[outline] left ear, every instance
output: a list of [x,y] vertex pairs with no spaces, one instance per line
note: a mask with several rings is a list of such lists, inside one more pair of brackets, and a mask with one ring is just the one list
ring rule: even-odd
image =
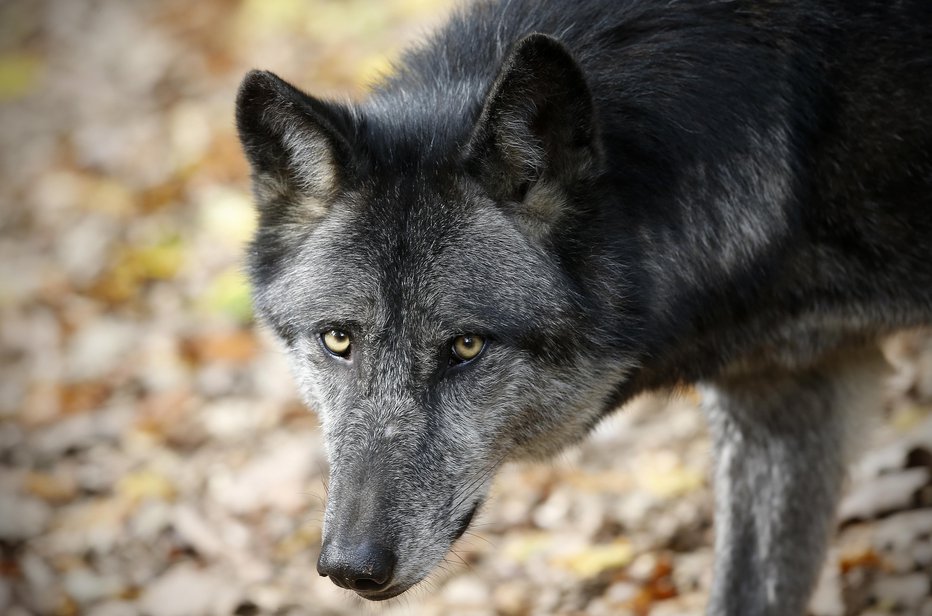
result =
[[[536,32],[520,40],[504,62],[486,98],[483,109],[465,150],[466,168],[478,178],[494,197],[503,201],[524,202],[545,184],[548,192],[568,187],[597,173],[601,158],[592,98],[583,73],[569,51],[557,39]],[[525,215],[534,216],[534,212],[524,211]]]

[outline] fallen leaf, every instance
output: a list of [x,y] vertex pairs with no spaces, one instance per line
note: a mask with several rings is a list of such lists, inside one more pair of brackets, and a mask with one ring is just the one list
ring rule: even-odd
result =
[[199,224],[210,237],[215,241],[239,250],[252,236],[256,227],[256,212],[251,199],[247,193],[226,188],[219,188],[207,191],[200,201],[199,216]]
[[667,452],[658,452],[646,455],[639,461],[636,476],[636,480],[640,487],[662,498],[674,498],[696,490],[703,486],[705,479],[704,475],[697,470],[686,466],[675,456]]
[[89,381],[64,384],[59,388],[59,404],[60,412],[66,414],[75,414],[97,410],[109,397],[112,391],[111,387],[105,383],[97,381]]
[[883,562],[880,556],[872,549],[867,549],[859,552],[843,554],[839,559],[839,564],[842,574],[846,574],[853,569],[864,568],[877,569],[882,567]]
[[624,567],[632,561],[634,556],[634,550],[630,543],[624,540],[619,540],[610,544],[592,546],[578,552],[554,557],[553,563],[564,568],[568,569],[580,577],[586,578],[594,576],[604,571]]
[[38,80],[39,75],[44,67],[44,61],[38,56],[14,52],[0,55],[0,102],[6,102],[21,98],[33,91]]
[[183,389],[163,392],[149,396],[140,402],[136,423],[136,427],[142,435],[157,439],[172,438],[176,430],[183,430],[187,436],[198,436],[191,433],[190,428],[190,422],[184,422],[190,415],[193,399],[189,391]]
[[925,421],[930,415],[930,408],[911,404],[896,408],[892,414],[890,424],[900,433],[908,433]]
[[224,314],[234,318],[238,323],[249,324],[253,317],[250,287],[245,276],[239,267],[234,267],[215,277],[205,292],[199,297],[197,302],[200,308],[208,314]]
[[184,262],[185,250],[179,235],[169,234],[158,241],[144,246],[125,246],[118,250],[115,259],[115,265],[98,279],[89,291],[92,296],[110,303],[118,304],[136,297],[145,283],[157,280],[169,280],[175,277]]
[[163,475],[153,470],[144,469],[129,474],[121,478],[117,486],[117,492],[131,502],[136,502],[147,499],[170,500],[175,497],[175,488],[169,479]]
[[542,532],[535,532],[531,533],[522,533],[512,538],[505,546],[503,552],[509,558],[517,562],[525,562],[535,555],[543,553],[547,551],[552,547],[553,541],[553,537],[550,533]]
[[199,363],[218,361],[225,361],[237,363],[245,362],[254,358],[259,350],[259,344],[252,330],[235,330],[202,334],[185,339],[182,343],[182,353],[190,362]]
[[31,471],[23,479],[23,488],[28,492],[47,502],[57,504],[69,501],[76,495],[76,486],[73,480],[57,475],[46,473]]
[[140,192],[135,202],[142,213],[151,213],[165,207],[177,204],[183,200],[186,184],[178,178],[174,178],[167,182],[150,187]]
[[907,508],[921,488],[928,485],[932,476],[928,468],[917,467],[883,475],[858,486],[843,499],[839,507],[839,518],[842,522],[870,519],[889,512]]
[[184,250],[180,236],[172,234],[165,237],[156,243],[138,248],[132,248],[127,252],[125,266],[131,269],[135,276],[142,280],[166,280],[174,277],[183,263]]

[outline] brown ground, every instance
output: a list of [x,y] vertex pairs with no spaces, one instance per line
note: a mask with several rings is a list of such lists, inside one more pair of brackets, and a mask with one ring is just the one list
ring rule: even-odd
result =
[[[240,266],[242,245],[254,225],[243,161],[233,132],[232,103],[237,82],[249,67],[266,67],[319,94],[358,95],[391,55],[446,12],[447,0],[336,1],[274,0],[8,0],[0,4],[0,358],[0,614],[188,615],[215,614],[699,614],[710,575],[710,508],[707,436],[693,393],[671,401],[644,397],[601,427],[585,445],[549,465],[510,467],[501,475],[495,495],[445,567],[420,588],[387,605],[364,605],[315,574],[325,463],[315,416],[301,408],[277,347],[253,325]],[[840,532],[814,607],[818,615],[902,613],[932,615],[932,342],[913,335],[889,345],[897,366],[884,413],[853,471],[844,529]]]

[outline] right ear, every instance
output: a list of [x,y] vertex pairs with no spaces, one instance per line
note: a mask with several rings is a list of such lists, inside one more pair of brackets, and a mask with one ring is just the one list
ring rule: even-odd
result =
[[571,52],[557,39],[541,33],[531,33],[517,42],[505,59],[486,97],[483,108],[463,153],[466,169],[483,184],[488,193],[505,205],[529,234],[542,237],[547,235],[572,206],[567,196],[568,189],[597,177],[602,165],[602,151],[592,97],[583,71]]
[[243,79],[236,102],[236,122],[241,143],[252,169],[253,184],[260,212],[260,226],[292,223],[302,225],[314,222],[326,214],[335,194],[345,185],[352,171],[351,149],[346,136],[350,131],[350,114],[345,108],[307,95],[270,72],[252,71]]

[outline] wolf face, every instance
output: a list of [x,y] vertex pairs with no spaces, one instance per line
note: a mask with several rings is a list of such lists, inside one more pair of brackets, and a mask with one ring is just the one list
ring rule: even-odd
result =
[[437,109],[399,110],[394,117],[374,103],[351,108],[315,100],[268,73],[251,72],[240,89],[236,120],[252,168],[261,222],[249,256],[258,314],[284,339],[305,400],[320,413],[331,467],[319,572],[368,599],[385,599],[401,593],[424,578],[468,527],[498,466],[510,458],[548,455],[583,436],[596,420],[630,363],[600,334],[599,303],[617,298],[596,296],[570,269],[598,272],[599,254],[588,255],[586,263],[564,261],[562,247],[599,190],[600,145],[586,83],[569,53],[552,38],[534,34],[517,44],[486,95],[464,105],[462,122],[424,120],[444,117]]

